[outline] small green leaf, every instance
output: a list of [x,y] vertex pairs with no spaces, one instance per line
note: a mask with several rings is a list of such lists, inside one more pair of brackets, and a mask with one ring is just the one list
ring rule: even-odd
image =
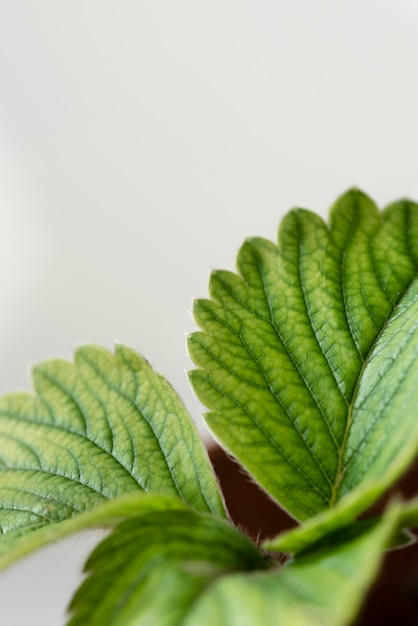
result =
[[341,543],[326,546],[291,562],[280,571],[234,575],[220,579],[197,601],[182,626],[252,626],[260,624],[283,624],[287,626],[346,626],[352,623],[360,608],[365,595],[376,576],[383,557],[382,552],[390,542],[398,521],[399,509],[394,509],[378,522],[357,527],[357,532],[350,536],[346,535]]
[[76,352],[75,364],[58,360],[47,362],[35,367],[33,377],[36,394],[14,393],[0,399],[0,529],[4,536],[13,531],[30,532],[45,525],[64,520],[124,494],[144,492],[178,496],[193,508],[224,516],[223,505],[208,458],[193,423],[175,392],[163,377],[154,371],[143,358],[127,347],[118,345],[114,356],[104,349],[94,346],[83,347]]
[[189,511],[162,511],[127,520],[119,525],[93,552],[86,565],[88,577],[76,593],[69,609],[73,615],[69,626],[171,626],[183,624],[183,620],[196,600],[216,578],[234,571],[246,571],[258,568],[265,569],[267,565],[263,557],[247,539],[226,522],[207,515]]
[[377,499],[382,491],[382,485],[376,480],[373,484],[369,481],[364,485],[359,487],[339,501],[330,509],[325,510],[296,527],[264,542],[263,547],[267,550],[296,554],[304,551],[339,529],[347,527],[358,514],[366,508],[371,500]]
[[198,368],[189,375],[200,400],[212,411],[205,417],[216,438],[245,466],[262,487],[296,518],[304,520],[331,508],[352,494],[347,506],[341,508],[354,517],[375,500],[406,468],[418,450],[418,422],[415,415],[418,402],[418,369],[414,366],[418,353],[418,206],[408,201],[396,202],[381,213],[370,199],[355,189],[342,196],[332,208],[329,228],[317,215],[302,209],[293,210],[282,222],[279,233],[279,246],[262,239],[249,239],[242,248],[237,259],[238,274],[221,271],[213,272],[210,284],[211,300],[196,301],[195,318],[203,331],[190,336],[189,351]]
[[413,499],[402,503],[401,514],[401,528],[418,528],[418,497]]

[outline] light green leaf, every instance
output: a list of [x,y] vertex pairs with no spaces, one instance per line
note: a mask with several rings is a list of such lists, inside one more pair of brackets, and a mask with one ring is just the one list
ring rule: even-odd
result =
[[33,377],[36,394],[14,393],[0,399],[0,530],[0,543],[12,530],[19,534],[64,520],[124,494],[144,492],[178,496],[193,508],[223,516],[224,509],[210,464],[195,427],[178,397],[164,378],[153,370],[143,358],[127,347],[118,344],[114,356],[96,345],[80,348],[75,354],[75,364],[58,360],[47,362],[35,367]]
[[226,522],[208,515],[189,511],[168,511],[148,514],[122,522],[93,552],[86,565],[88,577],[74,596],[70,609],[73,615],[69,626],[171,626],[183,624],[183,620],[196,600],[216,578],[231,572],[267,568],[266,562],[250,541]]
[[414,367],[418,351],[418,280],[418,206],[408,201],[397,202],[380,213],[371,199],[355,189],[341,197],[331,210],[329,228],[317,215],[302,209],[293,210],[281,223],[278,246],[263,239],[249,239],[242,248],[237,259],[238,274],[221,271],[213,272],[210,284],[211,300],[200,300],[195,303],[195,317],[202,330],[190,337],[190,353],[198,368],[189,375],[199,397],[212,411],[205,417],[216,438],[245,466],[262,487],[296,518],[305,520],[335,506],[351,494],[345,512],[351,519],[375,500],[404,471],[418,450],[418,422],[415,415],[418,402],[418,368]]
[[418,497],[403,503],[402,504],[400,520],[400,524],[402,528],[418,528]]
[[272,539],[266,540],[262,545],[267,550],[296,554],[306,550],[339,529],[347,527],[358,514],[367,507],[371,500],[378,498],[382,491],[382,485],[376,480],[373,484],[369,481],[355,490],[336,503],[331,509],[327,509],[305,521],[300,525],[288,531],[283,532]]
[[183,626],[252,626],[260,624],[295,626],[347,626],[355,619],[369,588],[376,576],[383,557],[383,551],[390,542],[398,521],[399,510],[395,509],[379,522],[357,526],[355,534],[344,536],[341,543],[324,547],[291,562],[280,571],[234,575],[220,579],[196,602]]

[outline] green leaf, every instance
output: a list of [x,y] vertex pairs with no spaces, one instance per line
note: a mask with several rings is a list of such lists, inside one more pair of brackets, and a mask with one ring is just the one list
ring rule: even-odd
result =
[[418,449],[418,422],[415,417],[418,400],[418,369],[414,366],[418,351],[418,280],[418,206],[408,201],[397,202],[380,213],[371,199],[355,189],[342,196],[331,210],[329,227],[315,214],[298,208],[285,217],[279,230],[279,246],[262,239],[249,239],[241,249],[237,259],[238,274],[222,271],[213,272],[210,284],[211,300],[196,301],[194,315],[203,331],[190,336],[189,351],[198,369],[190,373],[191,381],[201,401],[212,411],[205,417],[216,438],[241,462],[264,489],[294,516],[303,520],[321,513],[352,495],[346,510],[352,518],[369,505],[404,471]]
[[81,531],[93,528],[101,528],[106,529],[111,528],[126,518],[135,516],[136,518],[146,513],[161,511],[185,510],[186,506],[180,499],[171,496],[148,494],[141,492],[123,496],[114,500],[106,501],[92,509],[74,516],[59,523],[46,524],[42,526],[34,525],[32,530],[26,526],[15,529],[3,535],[0,540],[0,570],[4,569],[19,559],[46,545],[74,534]]
[[76,351],[75,364],[58,360],[43,363],[34,369],[33,378],[36,394],[14,393],[0,399],[0,528],[4,539],[12,530],[19,534],[61,521],[125,494],[144,492],[178,496],[193,508],[224,516],[223,505],[208,458],[195,428],[182,403],[165,379],[153,370],[143,358],[127,347],[118,344],[114,356],[98,346],[83,347]]
[[182,626],[252,626],[260,624],[284,624],[288,626],[346,626],[352,623],[358,612],[369,588],[376,576],[383,557],[382,552],[391,541],[394,530],[397,526],[399,510],[394,509],[378,522],[357,526],[355,534],[343,536],[341,543],[325,546],[288,564],[280,571],[234,575],[220,579],[195,604]]
[[88,577],[74,596],[70,608],[73,615],[69,626],[156,626],[169,626],[180,625],[195,601],[215,579],[230,572],[267,568],[266,562],[250,541],[226,522],[208,515],[189,511],[168,511],[145,515],[122,522],[93,552],[86,565]]
[[402,528],[418,528],[418,497],[413,499],[402,503],[400,524]]
[[367,507],[371,500],[378,499],[383,489],[382,485],[377,481],[373,483],[369,482],[353,491],[335,504],[331,509],[327,509],[296,527],[264,542],[263,547],[267,550],[296,554],[308,549],[341,528],[346,528],[359,513]]

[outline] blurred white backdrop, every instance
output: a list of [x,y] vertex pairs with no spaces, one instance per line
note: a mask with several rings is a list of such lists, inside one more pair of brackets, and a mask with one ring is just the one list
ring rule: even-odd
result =
[[[185,346],[185,334],[194,328],[191,311],[193,297],[206,296],[209,271],[214,268],[233,269],[238,246],[250,234],[274,238],[280,218],[294,205],[310,208],[326,216],[328,207],[339,194],[356,184],[382,205],[404,195],[418,199],[417,151],[418,127],[418,4],[413,0],[292,0],[176,0],[108,1],[2,0],[0,7],[0,268],[0,392],[28,387],[29,365],[51,356],[71,357],[75,344],[96,341],[112,349],[114,340],[124,341],[143,353],[176,387],[196,420],[202,410],[188,387],[185,371],[190,368]],[[65,624],[64,611],[79,576],[79,569],[95,538],[73,539],[22,562],[0,576],[0,622],[12,626],[59,626]]]

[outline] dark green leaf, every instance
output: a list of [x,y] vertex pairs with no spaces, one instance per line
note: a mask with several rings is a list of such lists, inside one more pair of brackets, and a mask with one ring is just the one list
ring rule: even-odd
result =
[[70,608],[73,615],[69,626],[156,626],[169,626],[180,625],[195,601],[215,579],[230,572],[266,568],[266,561],[247,539],[225,522],[206,515],[187,511],[167,511],[130,519],[116,527],[115,531],[97,547],[85,566],[89,576],[75,595]]
[[323,547],[291,562],[280,571],[234,575],[218,580],[193,607],[187,619],[181,626],[246,626],[282,624],[286,626],[348,626],[356,616],[362,604],[365,595],[376,576],[383,557],[383,550],[391,541],[398,522],[399,509],[393,509],[383,520],[357,526],[355,534],[346,534],[340,543],[333,544],[330,537]]

